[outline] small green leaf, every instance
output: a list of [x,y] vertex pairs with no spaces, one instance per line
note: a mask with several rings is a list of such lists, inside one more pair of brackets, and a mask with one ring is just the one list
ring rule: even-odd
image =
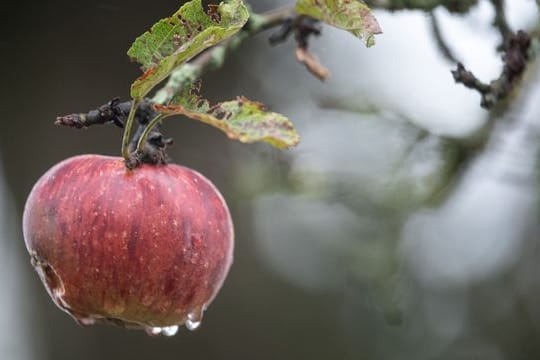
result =
[[248,20],[249,13],[242,0],[230,0],[223,2],[218,6],[211,6],[209,12],[205,12],[200,0],[193,0],[186,3],[175,13],[171,17],[163,19],[152,26],[151,30],[146,32],[135,40],[128,52],[131,59],[141,64],[144,74],[131,85],[131,97],[136,98],[143,98],[156,85],[164,79],[178,66],[186,62],[206,49],[228,38],[240,30]]
[[199,92],[200,82],[186,89],[181,93],[175,96],[169,105],[154,105],[155,109],[167,116],[179,114],[195,119],[217,128],[226,133],[228,137],[245,143],[250,143],[262,141],[278,148],[288,148],[296,145],[299,141],[299,137],[290,120],[280,114],[266,111],[265,107],[260,103],[249,100],[243,97],[239,97],[235,100],[218,103],[213,105],[207,100],[200,97]]
[[348,31],[357,37],[363,38],[367,48],[375,44],[374,35],[383,33],[376,19],[367,5],[358,0],[297,0],[296,7],[296,12],[301,15],[309,16],[331,25]]

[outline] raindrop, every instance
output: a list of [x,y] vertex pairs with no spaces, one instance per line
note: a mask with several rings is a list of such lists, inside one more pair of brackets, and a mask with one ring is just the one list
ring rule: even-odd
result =
[[148,335],[153,336],[163,335],[164,336],[173,336],[178,332],[179,326],[177,325],[172,325],[174,326],[160,327],[146,327],[145,330]]
[[173,336],[178,332],[179,328],[179,326],[177,325],[172,325],[174,326],[163,327],[161,330],[161,334],[165,336]]
[[89,317],[82,317],[80,318],[76,318],[76,319],[80,325],[85,326],[87,326],[94,325],[96,322],[95,318]]
[[187,329],[191,331],[195,330],[200,326],[201,322],[202,321],[195,321],[188,319],[187,319],[185,323]]
[[152,336],[156,336],[161,334],[162,329],[159,327],[145,327],[145,330],[148,335]]
[[197,329],[201,324],[202,321],[203,311],[202,309],[196,309],[194,310],[188,314],[188,317],[185,323],[187,329],[192,331]]

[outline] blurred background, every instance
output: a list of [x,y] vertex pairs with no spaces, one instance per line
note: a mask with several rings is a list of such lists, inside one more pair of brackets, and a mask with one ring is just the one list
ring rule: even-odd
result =
[[[429,15],[417,11],[375,12],[384,32],[369,50],[350,34],[325,27],[321,37],[312,40],[311,49],[333,73],[327,83],[320,83],[295,61],[293,41],[271,48],[266,40],[268,32],[249,40],[228,58],[224,67],[205,76],[203,92],[213,100],[224,100],[243,94],[294,120],[303,141],[292,151],[277,151],[265,145],[246,145],[230,141],[219,131],[183,118],[168,119],[164,131],[176,141],[170,153],[174,161],[201,171],[219,187],[230,205],[237,233],[234,266],[197,332],[183,329],[173,338],[149,338],[145,333],[104,326],[82,328],[52,303],[32,268],[22,239],[21,218],[25,199],[37,179],[53,164],[78,153],[120,154],[120,131],[113,127],[96,127],[81,131],[53,126],[56,115],[87,111],[117,96],[127,100],[130,84],[140,73],[124,54],[136,36],[178,8],[178,0],[81,2],[53,0],[45,2],[11,2],[2,19],[0,101],[4,110],[0,128],[0,360],[117,359],[225,359],[508,360],[540,358],[540,242],[538,160],[540,153],[540,67],[534,61],[511,98],[489,113],[479,107],[480,95],[453,82],[450,71],[456,66],[444,58],[435,39]],[[490,1],[482,1],[465,16],[455,16],[440,8],[435,11],[444,39],[456,55],[484,82],[498,76],[502,65],[496,49],[501,40],[491,24],[494,14]],[[509,23],[514,30],[535,28],[539,9],[533,0],[506,1]],[[254,10],[263,11],[291,3],[286,1],[251,0]]]

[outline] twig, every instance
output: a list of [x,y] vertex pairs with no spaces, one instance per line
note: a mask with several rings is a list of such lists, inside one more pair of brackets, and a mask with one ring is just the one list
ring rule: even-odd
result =
[[140,99],[133,99],[132,101],[131,108],[126,121],[124,125],[124,131],[122,139],[122,157],[127,161],[129,161],[130,157],[129,145],[131,138],[131,131],[136,112],[138,110],[138,106],[140,102]]
[[[246,39],[265,30],[281,25],[285,21],[293,16],[294,8],[288,7],[270,11],[262,14],[251,14],[249,21],[242,30],[231,38],[205,51],[191,61],[182,65],[173,71],[164,87],[157,91],[153,99],[143,99],[139,102],[132,100],[121,102],[116,98],[104,105],[87,113],[72,114],[58,117],[54,124],[78,128],[85,128],[93,125],[113,123],[125,130],[122,143],[122,154],[126,161],[126,166],[131,169],[136,167],[142,163],[161,164],[168,162],[168,158],[165,149],[172,144],[172,139],[165,139],[159,130],[161,119],[153,109],[152,104],[168,104],[175,95],[202,76],[205,72],[221,67],[223,64],[227,53],[235,49]],[[132,138],[130,133],[131,125],[136,120],[139,125]],[[133,107],[137,111],[130,111]]]
[[309,72],[322,81],[326,80],[330,75],[329,70],[320,63],[313,54],[310,53],[306,48],[298,47],[295,52],[297,60],[301,63],[307,68]]
[[131,102],[126,102],[120,103],[119,99],[116,98],[96,109],[85,114],[81,113],[62,116],[56,118],[55,124],[65,126],[77,128],[83,128],[99,124],[113,123],[123,129],[125,120],[131,107]]
[[512,35],[512,31],[507,21],[506,14],[504,7],[504,0],[490,0],[493,6],[495,11],[495,16],[493,24],[498,30],[501,36],[502,40],[503,45],[508,38],[508,37]]
[[298,47],[295,52],[296,59],[307,68],[309,72],[322,81],[326,80],[330,75],[329,70],[321,64],[313,54],[308,51],[309,39],[312,36],[320,36],[321,32],[321,29],[319,21],[311,17],[300,15],[296,15],[286,19],[282,24],[280,29],[270,36],[269,41],[271,45],[276,45],[285,41],[293,34]]
[[462,84],[467,87],[471,89],[477,90],[482,96],[486,96],[488,94],[492,91],[491,86],[482,82],[478,79],[476,77],[472,72],[467,70],[461,62],[458,62],[456,70],[452,71],[453,76],[455,81]]
[[513,34],[509,36],[504,46],[505,52],[502,58],[504,63],[503,69],[501,75],[496,79],[492,81],[489,85],[482,82],[476,78],[474,74],[466,69],[463,64],[459,63],[457,69],[451,72],[454,78],[457,83],[461,83],[467,87],[478,91],[482,95],[481,106],[487,109],[491,108],[500,100],[504,98],[511,92],[519,78],[525,69],[528,61],[528,52],[531,42],[531,37],[523,31],[519,31],[517,34]]
[[431,26],[433,35],[435,39],[436,44],[443,56],[449,61],[453,63],[459,63],[459,61],[450,48],[443,37],[441,31],[439,22],[434,12],[430,12],[429,17],[430,15]]
[[465,13],[473,6],[477,4],[478,0],[363,0],[367,5],[373,8],[378,8],[392,11],[405,10],[414,10],[433,11],[437,6],[442,6],[452,12],[459,13]]

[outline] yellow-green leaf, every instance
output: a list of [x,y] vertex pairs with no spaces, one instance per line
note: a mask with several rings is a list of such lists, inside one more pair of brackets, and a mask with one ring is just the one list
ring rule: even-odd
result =
[[230,0],[222,2],[219,6],[211,6],[208,12],[204,9],[200,0],[193,0],[186,3],[175,13],[170,17],[161,20],[150,29],[135,40],[128,52],[131,59],[141,64],[144,72],[131,86],[131,94],[133,98],[143,98],[156,85],[164,79],[178,66],[186,62],[206,49],[228,38],[240,30],[248,20],[249,13],[242,0]]
[[251,143],[261,141],[268,143],[278,148],[288,148],[296,145],[299,141],[299,137],[291,121],[283,115],[267,111],[261,103],[251,101],[243,97],[239,97],[235,100],[213,104],[199,96],[199,82],[174,97],[169,105],[155,105],[155,110],[168,116],[179,114],[184,115],[192,119],[198,120],[221,130],[226,133],[228,137],[245,143]]
[[359,0],[297,0],[296,5],[296,12],[301,15],[309,16],[322,21],[328,24],[348,31],[357,37],[363,38],[367,47],[374,45],[374,35],[382,33],[380,26],[368,6]]

